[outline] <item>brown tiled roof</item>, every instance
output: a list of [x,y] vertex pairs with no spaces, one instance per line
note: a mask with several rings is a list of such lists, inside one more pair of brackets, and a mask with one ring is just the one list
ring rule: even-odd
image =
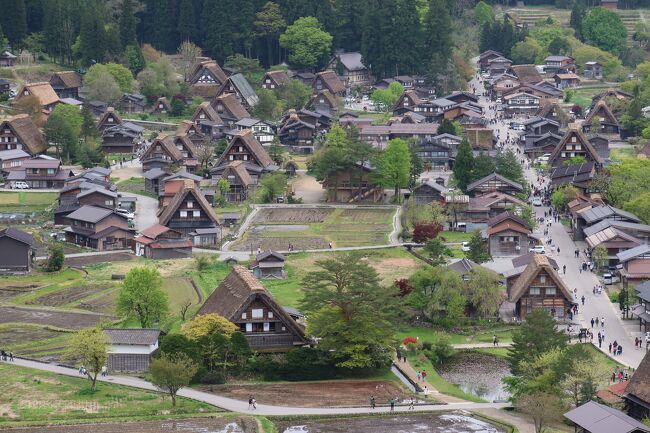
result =
[[511,220],[524,227],[528,228],[528,224],[525,220],[513,213],[509,211],[505,211],[489,219],[487,223],[489,227],[494,226],[503,222],[507,220]]
[[190,75],[190,82],[195,83],[197,82],[199,78],[198,76],[204,68],[208,70],[218,82],[219,86],[227,80],[227,76],[216,61],[212,60],[208,60],[199,63],[195,65]]
[[517,278],[510,292],[510,302],[516,302],[523,295],[526,293],[535,277],[544,269],[557,286],[567,300],[571,301],[573,297],[569,289],[550,263],[547,257],[542,254],[536,254],[521,275]]
[[318,98],[322,96],[327,102],[329,106],[333,108],[337,108],[338,104],[336,96],[332,94],[329,90],[325,89],[320,91],[316,94],[312,95],[306,107],[311,107]]
[[228,154],[231,148],[235,145],[244,145],[249,151],[257,160],[260,166],[264,168],[274,164],[274,163],[264,148],[257,140],[250,129],[244,129],[236,133],[226,149],[221,156],[215,166],[219,166],[225,163]]
[[571,136],[575,135],[583,148],[591,155],[591,159],[596,162],[600,163],[604,162],[602,158],[594,148],[582,131],[574,129],[569,129],[563,137],[559,144],[557,145],[549,158],[549,164],[553,164],[558,155],[563,151],[567,142]]
[[231,161],[224,167],[224,171],[229,168],[234,171],[241,181],[245,186],[253,185],[254,181],[246,169],[245,161]]
[[242,266],[237,265],[233,267],[232,271],[228,275],[208,298],[196,314],[198,315],[209,314],[217,314],[224,317],[233,322],[239,319],[241,311],[256,297],[261,297],[270,308],[274,310],[274,315],[282,320],[284,325],[290,327],[295,334],[304,338],[304,330],[286,312],[273,298],[273,297],[261,283],[249,270]]
[[42,106],[53,104],[59,101],[59,97],[58,96],[52,87],[49,82],[40,82],[36,83],[33,83],[22,85],[17,94],[17,99],[21,98],[25,89],[27,89],[31,95],[37,97],[40,102]]
[[188,120],[183,120],[178,126],[175,132],[175,135],[180,136],[178,135],[188,134],[189,131],[193,126],[195,131],[192,135],[196,135],[202,137],[204,136],[200,129],[196,128],[194,123],[192,121]]
[[178,192],[172,199],[170,203],[160,212],[159,218],[159,222],[162,226],[168,224],[171,218],[180,206],[187,195],[191,194],[204,212],[208,215],[213,222],[218,225],[218,218],[213,209],[206,199],[202,192],[196,188],[193,181],[188,181],[183,189]]
[[160,235],[170,230],[170,229],[165,226],[159,224],[155,224],[141,231],[141,235],[145,236],[152,239],[155,239]]
[[166,110],[171,110],[171,105],[167,98],[163,96],[158,98],[155,105],[155,108],[158,109],[160,104],[162,103],[164,106]]
[[183,146],[185,146],[189,153],[188,158],[196,158],[198,153],[196,147],[187,134],[181,134],[176,136],[175,143],[177,139],[178,140],[182,142]]
[[333,93],[337,94],[345,91],[345,85],[339,78],[335,71],[329,70],[327,71],[319,72],[314,79],[314,83],[320,77],[329,90]]
[[239,102],[234,94],[229,93],[221,95],[213,100],[211,104],[216,111],[217,104],[221,103],[226,111],[231,115],[238,120],[240,120],[247,117],[251,117],[245,107]]
[[48,147],[42,133],[27,114],[21,114],[9,118],[0,124],[0,130],[6,123],[12,129],[19,139],[27,148],[27,152],[33,155],[44,153]]
[[610,122],[618,125],[618,121],[606,103],[602,98],[596,104],[589,112],[586,117],[584,123],[586,125],[590,125],[592,122],[594,116],[598,113],[602,113],[606,120]]
[[511,68],[518,79],[523,83],[537,83],[543,80],[541,76],[534,65],[527,64],[529,65],[515,65],[511,66]]
[[650,405],[650,356],[647,351],[646,354],[637,369],[632,376],[625,390],[626,396],[631,395],[644,402]]
[[[98,123],[98,127],[102,127],[100,126],[105,125],[116,126],[114,125],[119,124],[123,123],[123,121],[119,114],[115,111],[114,107],[108,107],[104,113],[103,113],[99,119]],[[111,115],[117,120],[117,123],[110,123],[106,122],[106,121],[110,114]]]
[[73,71],[64,71],[60,72],[55,72],[53,75],[58,77],[64,84],[65,88],[78,88],[82,86],[82,81],[81,77],[77,72]]
[[206,119],[213,122],[217,124],[223,124],[223,122],[216,110],[211,106],[209,102],[202,102],[197,108],[192,118],[192,122],[198,122],[204,119],[199,119],[199,115],[202,111],[206,115]]
[[104,329],[104,331],[109,337],[112,343],[116,345],[152,345],[158,342],[161,331],[156,329],[145,329],[137,328],[133,329],[123,328],[117,329]]
[[0,237],[8,237],[31,246],[34,244],[34,239],[32,235],[26,232],[11,227],[0,230]]
[[489,227],[486,232],[488,235],[492,235],[498,233],[508,230],[516,231],[516,232],[524,234],[530,234],[531,232],[526,226],[521,224],[510,221],[505,221]]
[[159,143],[168,154],[176,162],[180,161],[184,158],[181,153],[175,145],[174,141],[172,136],[161,134],[154,141],[147,149],[143,155],[142,154],[141,160],[146,160],[149,155],[153,150],[156,146]]
[[271,71],[267,72],[263,78],[263,84],[264,82],[267,77],[272,79],[276,84],[280,85],[286,82],[290,79],[288,75],[285,71],[280,70],[278,71]]

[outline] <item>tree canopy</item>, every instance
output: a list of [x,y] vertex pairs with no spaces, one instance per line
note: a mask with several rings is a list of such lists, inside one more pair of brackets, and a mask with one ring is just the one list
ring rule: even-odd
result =
[[322,67],[328,60],[331,52],[332,38],[330,34],[323,30],[321,25],[317,18],[313,17],[302,17],[295,21],[292,25],[288,26],[285,32],[280,37],[279,41],[281,46],[289,51],[288,61],[297,67],[310,68]]
[[582,35],[588,44],[595,46],[604,50],[618,54],[625,48],[627,36],[627,30],[618,14],[602,7],[597,7],[590,10],[582,21]]
[[118,297],[117,309],[118,313],[128,317],[132,317],[138,320],[142,328],[149,328],[162,319],[167,313],[169,309],[167,294],[162,289],[163,280],[159,273],[156,269],[145,267],[137,267],[132,269],[127,273]]

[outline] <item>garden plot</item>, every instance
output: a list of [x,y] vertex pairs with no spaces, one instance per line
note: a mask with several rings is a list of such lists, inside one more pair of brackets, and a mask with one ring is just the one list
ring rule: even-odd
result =
[[258,211],[248,229],[241,238],[230,247],[237,251],[275,250],[286,251],[291,244],[296,251],[310,249],[327,249],[331,243],[333,248],[381,245],[388,244],[388,236],[392,229],[392,220],[395,210],[391,208],[295,208],[263,208]]
[[94,326],[101,322],[110,321],[115,320],[111,316],[64,311],[46,310],[0,306],[0,323],[19,323],[45,325],[63,329],[76,330]]

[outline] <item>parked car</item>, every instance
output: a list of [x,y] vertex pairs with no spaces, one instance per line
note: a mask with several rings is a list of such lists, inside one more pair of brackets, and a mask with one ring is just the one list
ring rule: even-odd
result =
[[602,278],[605,285],[610,285],[614,283],[616,283],[620,281],[617,275],[613,273],[607,272],[605,273],[604,273]]
[[650,343],[650,332],[646,332],[645,335],[645,339],[646,343]]
[[13,188],[16,189],[30,189],[30,185],[23,181],[17,181],[13,184]]
[[534,206],[541,206],[543,205],[542,200],[540,197],[534,197],[532,200],[533,207]]
[[550,153],[547,153],[537,158],[537,162],[541,164],[541,163],[545,164],[548,163],[549,160],[551,155]]
[[461,246],[461,250],[465,252],[466,252],[470,251],[470,247],[469,242],[462,242]]
[[514,122],[511,125],[511,129],[518,131],[525,131],[525,127],[523,124]]
[[539,254],[545,254],[545,246],[543,245],[537,245],[535,246],[530,248],[529,251],[530,252],[536,253]]
[[115,210],[115,212],[126,217],[127,219],[131,220],[135,218],[135,214],[126,209],[119,208]]

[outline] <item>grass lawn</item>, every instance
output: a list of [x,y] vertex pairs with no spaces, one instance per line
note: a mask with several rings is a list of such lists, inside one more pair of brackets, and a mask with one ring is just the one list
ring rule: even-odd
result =
[[444,231],[439,234],[440,238],[444,238],[445,242],[454,243],[458,243],[468,241],[472,238],[472,233],[456,231]]
[[[331,253],[326,252],[313,254],[301,253],[287,255],[285,267],[289,276],[284,280],[271,279],[263,281],[264,286],[269,290],[280,304],[285,306],[298,307],[298,301],[303,297],[301,281],[307,273],[316,269],[316,261],[330,258],[334,255],[343,254],[335,252]],[[388,248],[386,249],[366,250],[362,252],[367,261],[378,273],[382,284],[386,285],[393,284],[396,280],[409,277],[422,266],[421,262],[402,248]]]
[[88,379],[64,376],[6,364],[0,364],[0,386],[3,390],[3,399],[0,403],[0,426],[5,426],[30,423],[47,423],[59,421],[76,421],[87,420],[95,423],[102,419],[125,420],[130,418],[145,419],[161,415],[172,416],[205,412],[217,412],[216,408],[206,404],[179,397],[176,408],[172,408],[171,400],[162,394],[111,384],[99,383],[95,392],[90,391],[90,383]]
[[27,192],[21,191],[19,192],[0,192],[0,212],[42,212],[52,206],[58,197],[58,193],[48,192]]
[[156,194],[146,191],[145,190],[145,179],[141,177],[131,177],[131,178],[123,180],[117,183],[117,186],[120,192],[128,192],[132,193],[146,196],[154,198],[158,198]]
[[436,371],[434,367],[426,356],[421,354],[416,356],[411,356],[408,360],[412,367],[417,371],[426,371],[427,375],[427,380],[435,389],[444,394],[475,402],[485,402],[476,396],[463,392],[460,388],[455,385],[451,384],[442,378]]
[[493,336],[497,335],[499,342],[512,342],[512,332],[518,327],[508,326],[503,326],[487,329],[474,331],[470,334],[466,335],[447,332],[439,329],[435,329],[418,327],[403,327],[398,333],[398,337],[401,341],[406,337],[414,337],[419,339],[419,341],[434,341],[441,337],[447,337],[450,344],[491,343]]
[[635,156],[636,152],[634,148],[620,148],[616,149],[611,149],[610,152],[610,156],[612,160],[616,161],[620,161],[625,158],[630,158]]
[[592,102],[592,97],[597,94],[602,93],[608,89],[607,85],[602,87],[593,87],[581,89],[574,89],[575,93],[571,100],[571,103],[579,105],[584,109],[589,108]]

